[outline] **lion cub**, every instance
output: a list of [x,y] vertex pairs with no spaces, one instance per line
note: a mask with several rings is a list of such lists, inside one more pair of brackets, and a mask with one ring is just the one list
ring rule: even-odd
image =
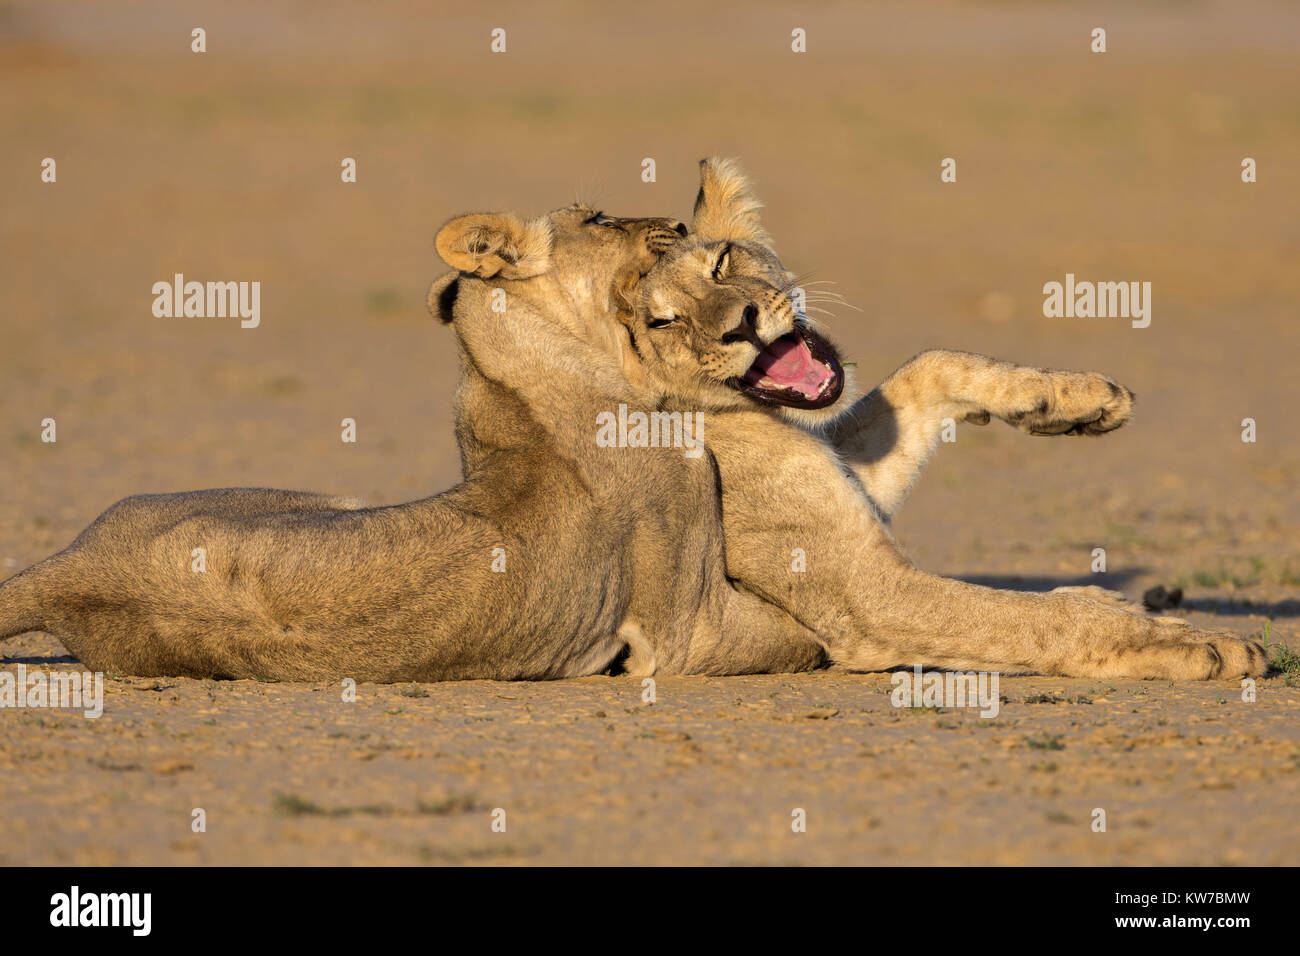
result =
[[876,670],[918,664],[965,670],[1029,671],[1072,676],[1201,679],[1263,674],[1268,667],[1261,644],[1228,633],[1200,631],[1179,620],[1148,617],[1116,595],[1098,588],[1061,588],[1045,594],[994,590],[924,573],[907,560],[887,528],[937,442],[943,418],[985,423],[994,415],[1031,434],[1100,434],[1123,425],[1131,413],[1132,393],[1103,375],[1027,369],[968,353],[936,351],[920,354],[862,400],[849,405],[844,370],[834,346],[792,305],[792,277],[771,250],[748,181],[731,161],[705,160],[690,236],[669,249],[623,304],[620,314],[644,374],[672,407],[705,413],[706,442],[720,469],[728,573],[811,628],[834,661],[855,669]]
[[[631,646],[630,669],[720,674],[805,668],[820,662],[824,652],[799,621],[727,580],[714,467],[674,449],[596,448],[594,416],[623,404],[644,406],[648,393],[599,356],[626,333],[608,318],[611,297],[646,272],[666,247],[681,238],[680,224],[664,219],[614,220],[577,204],[528,221],[507,214],[458,216],[437,233],[437,250],[455,271],[433,284],[432,311],[452,322],[462,373],[456,399],[465,481],[445,493],[391,507],[365,508],[348,499],[255,487],[129,497],[106,510],[66,549],[0,584],[0,639],[37,629],[52,633],[90,669],[142,675],[306,680],[407,681],[556,678],[600,673]],[[609,340],[575,335],[605,321]]]

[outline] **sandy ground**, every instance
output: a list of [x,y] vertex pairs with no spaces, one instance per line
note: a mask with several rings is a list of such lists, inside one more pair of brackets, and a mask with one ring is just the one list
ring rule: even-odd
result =
[[[6,715],[3,863],[553,863],[1224,864],[1287,864],[1297,859],[1295,807],[1300,799],[1300,695],[1277,679],[1263,682],[1257,703],[1243,704],[1230,686],[1025,678],[1000,681],[1005,702],[994,720],[967,710],[903,710],[890,705],[888,676],[823,673],[734,678],[659,678],[654,704],[644,704],[639,678],[597,678],[537,684],[470,682],[424,685],[362,685],[352,704],[333,686],[124,678],[106,683],[106,715],[96,720],[46,711]],[[49,639],[27,638],[18,653],[39,660],[59,649]],[[206,833],[190,832],[195,807],[206,811]],[[1106,833],[1091,830],[1095,809],[1106,810]],[[795,809],[806,812],[806,832],[792,832]],[[505,833],[490,829],[497,809],[505,811]]]
[[[489,14],[384,3],[321,12],[315,4],[0,3],[0,331],[0,578],[60,548],[111,502],[131,493],[236,485],[311,488],[390,504],[450,486],[459,476],[450,416],[456,369],[450,336],[424,313],[436,225],[464,209],[546,210],[581,195],[614,214],[689,214],[697,158],[712,152],[741,156],[757,179],[783,259],[853,302],[826,324],[867,384],[925,347],[967,348],[1031,364],[1104,370],[1138,392],[1135,422],[1105,440],[1029,439],[1001,426],[967,427],[937,456],[896,526],[920,566],[984,583],[1035,588],[1098,582],[1136,596],[1154,584],[1184,587],[1189,618],[1300,649],[1297,375],[1300,233],[1294,172],[1300,164],[1299,10],[1290,5],[938,6],[747,6],[743,17],[704,5],[495,4]],[[1300,675],[1274,674],[1247,704],[1236,685],[1003,678],[1000,716],[891,708],[887,676],[837,673],[659,682],[653,707],[632,678],[599,678],[542,685],[363,686],[352,704],[332,686],[109,679],[104,717],[0,709],[0,863],[1293,863],[1300,857]],[[151,285],[173,275],[262,282],[262,324],[153,318]],[[1041,286],[1065,276],[1153,282],[1153,323],[1043,318]],[[33,635],[4,644],[5,667],[75,668],[53,638]],[[508,27],[508,54],[487,54],[489,29]],[[1088,32],[1106,25],[1110,52],[1088,53]],[[789,53],[791,27],[808,29],[809,54]],[[939,160],[958,159],[958,183],[939,184]],[[208,29],[208,54],[188,52],[192,27]],[[337,440],[342,417],[358,420],[357,445]],[[359,182],[339,182],[342,157],[358,158]],[[1241,157],[1257,158],[1259,182],[1240,182]],[[58,183],[39,182],[44,156],[57,158]],[[1095,547],[1106,548],[1108,573],[1089,573]],[[57,444],[39,441],[45,417],[58,420]],[[645,156],[657,159],[657,183],[640,182]],[[807,810],[807,833],[790,832],[793,808]],[[207,810],[207,833],[190,832],[195,807]],[[1091,831],[1093,808],[1108,811],[1107,833]],[[1257,420],[1258,441],[1239,440],[1245,417]],[[507,832],[490,831],[493,809],[506,810]]]

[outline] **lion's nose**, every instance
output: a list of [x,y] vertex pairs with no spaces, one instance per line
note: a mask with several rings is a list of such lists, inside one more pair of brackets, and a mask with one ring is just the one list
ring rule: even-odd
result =
[[740,323],[735,328],[723,334],[721,341],[725,344],[741,341],[748,341],[756,344],[760,350],[764,347],[758,336],[756,326],[759,313],[758,308],[751,302],[746,304],[742,312]]
[[671,228],[675,230],[680,236],[685,237],[688,235],[688,229],[685,223],[680,221],[671,224]]

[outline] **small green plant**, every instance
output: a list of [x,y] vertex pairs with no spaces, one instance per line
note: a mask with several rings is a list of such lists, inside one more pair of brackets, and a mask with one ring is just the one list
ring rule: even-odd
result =
[[1300,686],[1300,654],[1286,645],[1279,642],[1270,643],[1269,638],[1271,634],[1271,621],[1266,623],[1261,640],[1272,655],[1270,661],[1271,667],[1279,672],[1288,686]]
[[393,807],[386,805],[373,804],[354,806],[343,806],[327,809],[311,801],[294,794],[276,794],[273,799],[272,811],[279,816],[327,816],[340,817],[354,815],[388,816],[394,812]]
[[275,794],[273,801],[273,811],[276,815],[283,816],[320,815],[326,813],[318,804],[293,794]]
[[443,799],[431,801],[419,801],[416,806],[419,813],[429,815],[444,816],[459,813],[471,812],[478,805],[474,794],[453,794]]
[[367,310],[373,313],[383,315],[390,314],[402,308],[402,297],[396,290],[390,287],[382,287],[369,290],[364,296],[364,300]]
[[1065,746],[1062,740],[1062,735],[1043,734],[1037,737],[1025,737],[1025,744],[1031,749],[1037,749],[1053,751],[1065,750]]
[[1077,704],[1091,704],[1094,700],[1089,696],[1080,694],[1073,697],[1067,696],[1059,696],[1049,693],[1044,693],[1027,696],[1023,702],[1029,704],[1058,704],[1062,703]]

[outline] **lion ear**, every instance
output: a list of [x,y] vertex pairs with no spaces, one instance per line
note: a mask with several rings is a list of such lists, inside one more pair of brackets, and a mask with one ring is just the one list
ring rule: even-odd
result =
[[638,268],[627,266],[617,273],[611,289],[610,306],[624,333],[618,337],[623,376],[632,385],[643,387],[649,383],[638,352],[633,342],[637,300],[643,275]]
[[611,310],[619,320],[627,324],[635,314],[636,300],[643,275],[637,267],[626,266],[618,271],[612,283],[610,301]]
[[455,271],[447,273],[432,283],[427,298],[427,307],[432,315],[445,323],[452,323],[454,316],[454,310],[459,289],[459,281],[461,277],[461,273]]
[[761,224],[758,212],[762,205],[753,194],[750,181],[736,160],[712,157],[700,161],[700,185],[695,204],[691,233],[709,241],[750,241],[764,245],[771,245],[771,238]]
[[552,239],[549,221],[543,218],[525,222],[513,214],[469,214],[452,219],[440,229],[435,239],[435,246],[442,259],[454,269],[483,278],[524,279],[542,274],[550,268]]

